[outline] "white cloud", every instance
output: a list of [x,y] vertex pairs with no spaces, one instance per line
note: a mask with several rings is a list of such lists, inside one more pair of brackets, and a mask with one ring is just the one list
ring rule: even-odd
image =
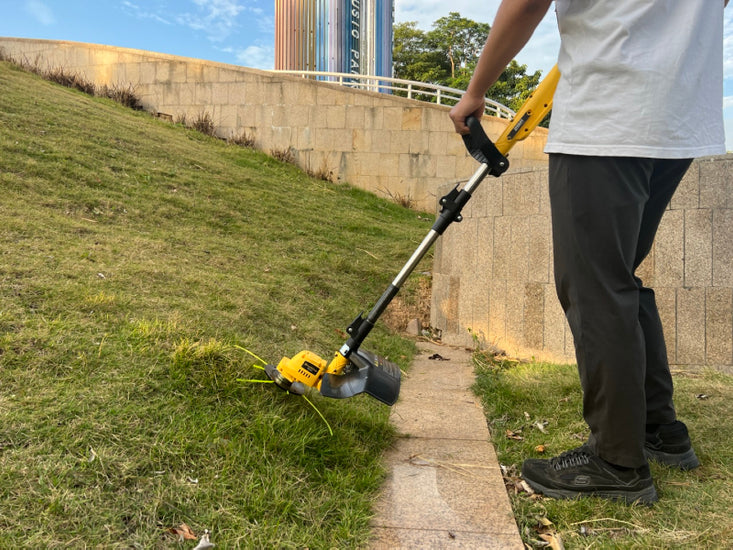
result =
[[208,13],[208,17],[215,19],[231,17],[235,17],[245,8],[235,0],[193,0],[194,4],[195,4]]
[[29,14],[41,24],[45,26],[50,26],[56,23],[55,17],[52,11],[45,3],[38,0],[27,0],[25,3],[25,11]]
[[253,12],[257,16],[256,20],[259,31],[266,34],[271,36],[274,43],[274,36],[275,20],[274,15],[270,14],[270,15],[263,13],[258,13],[253,10]]
[[[122,5],[125,9],[137,18],[151,20],[168,25],[175,24],[203,34],[212,42],[220,44],[235,36],[244,27],[250,28],[253,24],[262,32],[273,34],[274,24],[274,17],[261,8],[252,4],[252,0],[239,1],[235,0],[190,0],[183,5],[175,6],[181,11],[176,11],[166,6],[165,2],[158,1],[145,3],[141,6],[130,0],[123,0]],[[244,13],[248,15],[245,21]],[[219,50],[225,51],[223,47]]]
[[238,25],[236,20],[240,13],[245,10],[245,6],[234,0],[192,0],[199,9],[192,13],[188,11],[177,16],[177,22],[194,30],[205,32],[210,40],[214,42],[220,42],[226,40]]
[[142,19],[148,19],[167,25],[171,25],[172,23],[156,12],[145,9],[127,0],[122,2],[123,7],[133,14],[136,17]]
[[237,52],[236,57],[238,62],[242,65],[247,67],[268,70],[274,69],[274,46],[252,45],[244,49]]

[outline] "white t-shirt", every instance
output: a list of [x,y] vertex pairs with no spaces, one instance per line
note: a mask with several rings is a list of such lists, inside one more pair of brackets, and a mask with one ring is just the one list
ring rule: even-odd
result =
[[723,0],[556,0],[557,19],[561,37],[558,65],[561,75],[555,95],[546,152],[604,156],[631,156],[653,158],[689,158],[725,153],[725,142],[722,111],[723,83]]

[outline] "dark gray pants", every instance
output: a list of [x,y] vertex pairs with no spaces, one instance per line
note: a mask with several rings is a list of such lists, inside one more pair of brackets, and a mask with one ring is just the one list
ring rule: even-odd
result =
[[646,463],[643,451],[646,424],[662,424],[674,422],[673,387],[662,328],[653,291],[644,286],[634,272],[650,250],[663,213],[680,181],[691,163],[690,159],[679,160],[613,157],[598,157],[551,154],[549,168],[556,290],[574,337],[578,367],[583,394],[583,414],[591,432],[589,443],[596,454],[611,463],[627,467],[638,467]]

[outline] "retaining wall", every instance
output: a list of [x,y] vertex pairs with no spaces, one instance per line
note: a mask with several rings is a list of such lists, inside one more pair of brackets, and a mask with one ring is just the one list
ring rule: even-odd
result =
[[[437,245],[434,272],[431,319],[433,326],[442,330],[444,342],[471,346],[476,338],[486,345],[493,345],[515,356],[562,362],[575,362],[573,340],[554,290],[550,217],[547,169],[536,169],[485,180],[467,209],[463,223],[451,225]],[[672,365],[700,367],[707,366],[733,373],[733,154],[696,160],[688,171],[663,218],[652,251],[637,272],[645,283],[654,288],[667,341],[669,361]]]

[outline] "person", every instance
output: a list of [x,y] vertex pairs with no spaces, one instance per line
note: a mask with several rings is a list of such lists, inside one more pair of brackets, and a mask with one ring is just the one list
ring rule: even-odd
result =
[[[722,108],[723,9],[728,0],[555,0],[555,9],[560,38],[558,65],[561,76],[556,89],[545,151],[549,154],[549,182],[556,291],[573,336],[583,397],[583,415],[591,433],[583,445],[550,459],[527,459],[522,466],[522,477],[536,491],[557,499],[590,495],[650,504],[658,499],[647,460],[651,459],[686,470],[699,466],[686,425],[676,417],[666,346],[653,291],[636,276],[635,270],[650,251],[661,217],[694,157],[725,153]],[[485,94],[514,56],[522,49],[550,8],[551,0],[502,0],[465,95],[449,112],[457,133],[467,134],[466,117],[483,115]]]

